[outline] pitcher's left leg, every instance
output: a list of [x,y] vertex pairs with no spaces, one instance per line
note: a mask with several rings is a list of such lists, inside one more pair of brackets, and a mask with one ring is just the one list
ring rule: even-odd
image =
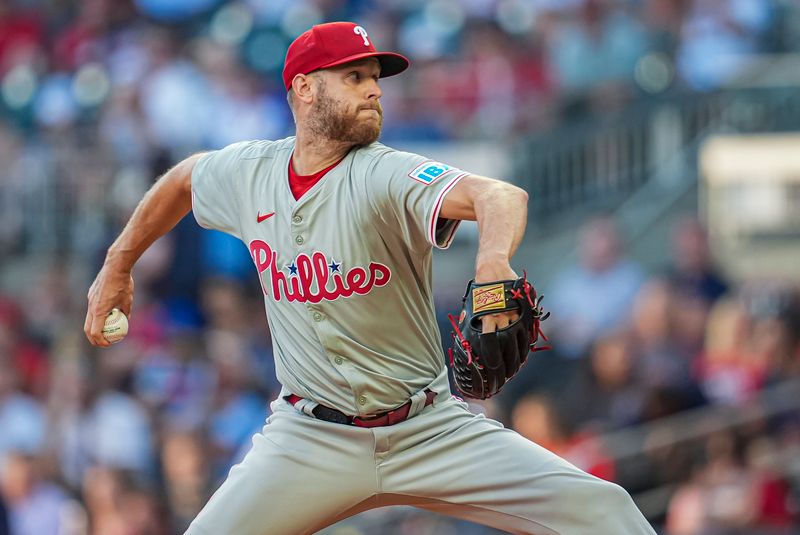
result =
[[379,467],[383,492],[408,497],[409,504],[489,525],[509,532],[542,535],[654,535],[654,531],[637,508],[626,491],[617,485],[589,475],[552,453],[492,420],[470,414],[461,402],[444,402],[434,409],[398,425],[392,439],[392,454]]

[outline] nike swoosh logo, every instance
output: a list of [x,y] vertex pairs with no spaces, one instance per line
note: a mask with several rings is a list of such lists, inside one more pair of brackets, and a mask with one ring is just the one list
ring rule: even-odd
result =
[[266,214],[262,216],[259,211],[257,215],[257,223],[260,223],[276,214],[273,212]]

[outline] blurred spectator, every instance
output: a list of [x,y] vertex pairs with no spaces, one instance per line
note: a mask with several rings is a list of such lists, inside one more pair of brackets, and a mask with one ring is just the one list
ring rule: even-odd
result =
[[158,414],[162,424],[166,429],[192,432],[201,428],[205,421],[210,404],[215,382],[215,374],[211,365],[202,358],[200,334],[191,332],[182,333],[178,332],[171,337],[166,347],[158,347],[147,353],[137,364],[134,379],[134,390],[138,397],[147,404],[149,410]]
[[147,39],[146,44],[150,69],[141,83],[142,108],[155,140],[160,146],[170,150],[171,160],[175,161],[190,152],[204,146],[207,141],[204,137],[213,121],[212,115],[208,112],[212,107],[212,101],[208,79],[200,72],[196,65],[179,54],[177,37],[166,30],[158,30],[152,29]]
[[679,295],[681,300],[688,299],[699,299],[708,304],[712,303],[726,293],[728,286],[725,280],[713,262],[709,248],[706,231],[700,222],[693,218],[686,218],[679,222],[674,228],[672,255],[674,266],[670,278],[675,290]]
[[704,90],[714,89],[735,77],[747,64],[749,57],[758,49],[759,41],[771,20],[772,4],[766,0],[695,0],[684,21],[681,33],[681,44],[678,54],[678,68],[681,75],[693,89]]
[[173,532],[165,513],[163,501],[161,497],[141,487],[131,486],[121,495],[119,508],[121,512],[122,522],[125,527],[125,535],[168,535]]
[[205,280],[201,288],[201,308],[206,318],[207,330],[210,334],[209,340],[222,341],[230,338],[230,334],[236,334],[245,361],[243,365],[249,370],[249,384],[256,389],[267,392],[274,396],[278,394],[280,386],[276,379],[270,336],[266,325],[260,282],[251,279],[252,284],[248,287],[237,281],[223,278],[212,277]]
[[528,395],[520,400],[515,406],[512,415],[512,427],[524,437],[573,463],[590,474],[609,480],[614,479],[614,465],[594,439],[593,433],[587,432],[573,435],[567,431],[552,401],[547,397],[536,395]]
[[754,475],[754,485],[757,496],[755,505],[756,509],[756,517],[755,524],[767,526],[777,531],[788,531],[795,525],[795,521],[800,515],[800,502],[783,472],[781,447],[768,437],[763,436],[754,439],[747,447],[745,454],[747,465]]
[[206,320],[209,327],[223,331],[245,334],[248,327],[247,310],[244,304],[244,288],[238,282],[220,278],[209,278],[203,283],[201,298],[201,306],[206,316]]
[[210,490],[209,465],[209,460],[203,446],[205,438],[196,433],[168,432],[163,439],[161,463],[163,467],[167,499],[172,518],[172,524],[176,530],[182,533],[204,505]]
[[165,535],[171,532],[170,526],[164,514],[159,498],[135,483],[131,473],[99,466],[95,466],[88,470],[84,482],[83,494],[92,523],[90,535]]
[[641,289],[633,305],[631,328],[640,360],[639,374],[644,383],[651,386],[682,386],[691,380],[691,369],[693,354],[685,354],[677,343],[673,322],[673,318],[683,312],[681,298],[676,296],[673,286],[665,281],[651,278]]
[[[88,469],[96,463],[106,467],[136,471],[144,481],[154,478],[153,437],[152,422],[141,401],[130,394],[131,372],[131,351],[137,351],[135,346],[116,345],[106,357],[99,361],[99,368],[94,370],[79,358],[65,351],[57,367],[59,377],[51,394],[52,439],[50,443],[56,451],[66,480],[73,485],[79,485]],[[98,376],[98,385],[90,382],[90,374],[94,371]]]
[[562,17],[558,28],[550,32],[549,54],[561,87],[569,93],[585,92],[599,86],[617,86],[617,91],[629,85],[633,77],[636,62],[646,51],[647,41],[643,26],[621,6],[607,0],[582,0],[576,17]]
[[83,480],[83,499],[86,504],[89,514],[92,520],[92,535],[124,533],[125,527],[119,511],[119,497],[121,490],[123,474],[110,469],[99,466],[93,466],[87,471]]
[[[105,355],[101,365],[101,374],[105,375],[106,387],[100,391],[90,407],[82,424],[90,437],[90,458],[105,466],[135,471],[147,477],[152,475],[154,469],[152,424],[141,402],[130,394],[130,369],[120,368],[125,345],[118,345],[114,349],[122,349],[115,354]],[[118,361],[111,367],[106,363]]]
[[654,50],[673,58],[680,43],[680,28],[688,10],[692,4],[692,0],[647,0],[644,7],[643,20],[647,26],[651,45]]
[[753,329],[753,349],[756,355],[755,359],[765,365],[766,380],[778,382],[792,378],[800,378],[800,355],[798,355],[797,346],[798,331],[792,331],[791,324],[786,319],[770,317],[760,318],[756,317]]
[[[46,428],[45,423],[45,414],[41,403],[36,399],[20,392],[16,388],[17,373],[15,368],[4,355],[0,352],[0,408],[0,464],[2,464],[4,457],[15,452],[35,455],[40,452],[44,444]],[[0,323],[0,337],[4,326]]]
[[73,533],[77,522],[80,522],[80,512],[75,510],[76,504],[72,503],[60,487],[43,479],[39,473],[41,465],[35,457],[27,453],[11,452],[5,456],[0,476],[0,489],[4,501],[8,504],[9,524],[14,535],[57,535]]
[[596,432],[604,431],[638,423],[642,415],[646,394],[645,383],[636,380],[636,369],[639,365],[629,339],[624,333],[609,333],[596,341],[587,360],[581,363],[570,384],[559,398],[560,405],[569,428],[573,433],[590,429]]
[[[719,433],[709,437],[705,446],[705,459],[698,463],[692,481],[682,485],[672,497],[667,518],[667,530],[670,535],[702,535],[716,533],[743,535],[750,533],[790,533],[796,513],[794,505],[796,501],[791,495],[785,479],[775,472],[772,457],[777,453],[768,441],[763,439],[753,443],[747,448],[731,433]],[[766,531],[758,530],[761,525]]]
[[752,398],[763,383],[767,366],[752,352],[751,339],[751,329],[744,305],[738,300],[731,298],[719,301],[712,310],[709,320],[705,349],[696,364],[695,373],[705,395],[716,403],[741,404]]
[[706,304],[696,308],[691,305],[698,302],[685,302],[668,281],[653,278],[643,286],[633,305],[631,328],[633,348],[637,362],[635,383],[642,387],[645,394],[642,401],[640,417],[644,421],[662,417],[705,404],[707,400],[695,380],[693,372],[697,357],[701,349],[702,337],[705,333]]
[[[39,343],[35,343],[31,335],[33,330],[30,315],[30,307],[19,306],[15,303],[0,302],[0,361],[5,360],[10,367],[9,376],[4,380],[0,379],[0,391],[0,401],[4,393],[12,389],[33,396],[40,395],[46,391],[49,372],[45,352]],[[43,299],[42,307],[46,309],[50,303]],[[63,293],[56,290],[56,294]]]
[[580,245],[580,263],[563,270],[547,293],[549,308],[552,312],[552,324],[548,326],[559,351],[569,358],[584,357],[590,345],[601,335],[627,325],[629,320],[631,306],[644,279],[642,270],[634,263],[621,257],[620,250],[620,237],[613,221],[605,217],[589,221],[581,230]]
[[208,346],[209,356],[218,371],[218,382],[209,417],[209,437],[212,450],[213,475],[215,479],[223,477],[234,463],[240,461],[233,457],[240,449],[265,423],[268,412],[268,403],[254,387],[258,380],[253,376],[246,348],[242,339],[229,332],[213,331],[208,334]]
[[130,85],[119,85],[107,101],[99,119],[98,130],[101,135],[103,146],[108,148],[122,168],[117,176],[118,180],[125,179],[141,182],[137,184],[132,182],[126,189],[119,185],[114,199],[125,215],[129,216],[138,201],[144,193],[145,183],[149,178],[149,165],[157,148],[143,114],[141,98],[135,87]]
[[800,377],[800,293],[796,287],[788,285],[784,282],[755,281],[742,287],[741,293],[751,326],[751,345],[755,360],[764,364],[767,381],[778,381]]
[[[653,392],[662,392],[662,396],[651,397],[651,403],[659,397],[670,398],[670,407],[666,412],[689,409],[706,403],[706,399],[695,381],[694,372],[697,357],[701,352],[707,316],[707,304],[694,300],[685,301],[674,289],[673,285],[662,279],[651,279],[642,288],[633,306],[631,331],[633,336],[634,351],[637,355],[637,382]],[[645,412],[650,412],[649,417],[665,415],[665,411],[651,405]]]
[[7,507],[5,503],[1,492],[0,495],[0,535],[11,535],[10,529],[11,529],[9,524]]
[[209,80],[211,105],[203,111],[211,115],[210,120],[215,127],[209,129],[209,138],[206,142],[210,147],[219,148],[243,139],[276,139],[280,137],[289,119],[289,112],[285,99],[263,91],[263,83],[239,61],[236,49],[208,40],[198,40],[194,49],[197,63]]
[[30,6],[16,6],[11,2],[1,2],[0,7],[0,74],[4,74],[14,66],[30,61],[36,57],[39,47],[44,46],[46,23],[44,17],[35,9]]
[[666,525],[669,535],[701,535],[706,529],[704,494],[701,479],[702,479],[699,467],[692,476],[691,481],[683,484],[671,497]]

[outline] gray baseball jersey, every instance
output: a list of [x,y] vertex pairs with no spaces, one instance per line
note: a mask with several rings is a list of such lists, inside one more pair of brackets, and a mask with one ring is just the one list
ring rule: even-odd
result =
[[432,383],[441,392],[448,389],[440,338],[434,312],[431,269],[433,247],[447,248],[459,221],[437,221],[444,197],[466,173],[415,154],[394,150],[378,143],[354,149],[297,201],[288,187],[288,166],[295,142],[293,137],[282,140],[242,142],[205,155],[195,166],[192,178],[193,212],[202,227],[218,229],[239,238],[248,246],[261,280],[273,342],[277,376],[284,390],[354,415],[369,415],[403,405],[411,395]]
[[[279,396],[263,430],[253,436],[252,446],[188,528],[187,535],[290,535],[314,533],[338,520],[378,506],[406,504],[472,520],[513,533],[655,535],[622,488],[593,477],[490,419],[469,413],[465,404],[450,396],[432,300],[431,275],[432,247],[447,247],[458,222],[437,223],[444,196],[466,174],[451,167],[377,144],[353,150],[296,202],[288,184],[288,166],[295,139],[239,143],[201,158],[192,176],[194,215],[201,225],[234,234],[248,245],[262,284],[275,351],[276,369],[285,390],[351,414],[370,415],[411,401],[412,417],[395,425],[367,428],[321,421]],[[439,395],[426,407],[423,389],[429,385]]]

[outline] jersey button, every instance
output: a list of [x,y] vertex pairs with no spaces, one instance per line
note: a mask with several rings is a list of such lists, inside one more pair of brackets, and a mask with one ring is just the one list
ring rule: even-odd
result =
[[296,244],[301,245],[304,243],[304,239],[303,237],[298,235],[295,239]]
[[318,312],[315,312],[312,317],[313,317],[314,321],[319,322],[322,320],[322,314]]
[[298,215],[295,215],[292,219],[293,223],[297,224],[302,222],[302,217]]
[[341,365],[343,362],[343,358],[340,356],[336,356],[334,360],[337,365]]
[[367,401],[368,401],[366,397],[362,395],[362,396],[359,397],[358,401],[361,406],[366,405]]

